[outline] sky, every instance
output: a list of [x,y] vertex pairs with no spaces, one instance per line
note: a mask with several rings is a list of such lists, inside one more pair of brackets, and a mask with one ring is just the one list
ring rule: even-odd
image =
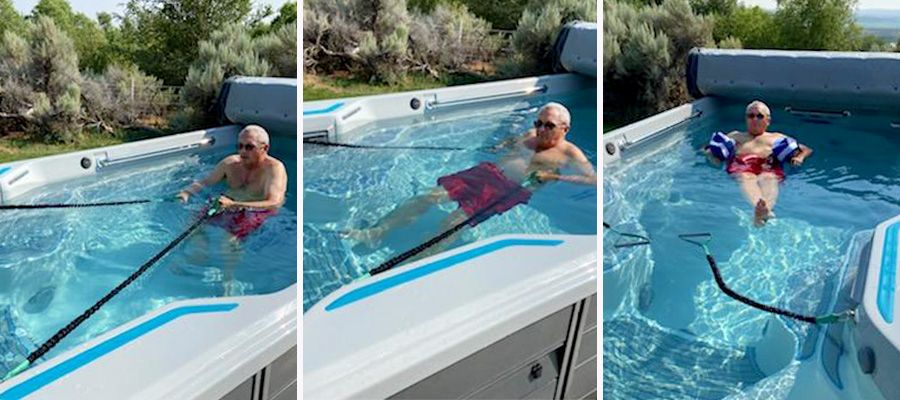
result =
[[[894,0],[858,0],[858,9],[893,9],[900,10],[900,1]],[[769,9],[774,10],[776,7],[776,0],[740,0],[741,3],[750,6],[759,6],[765,9]]]
[[[95,20],[97,12],[121,13],[127,0],[68,0],[74,11],[83,13]],[[13,4],[17,11],[24,15],[30,14],[33,8],[40,0],[13,0]],[[255,8],[261,5],[272,5],[276,13],[280,6],[289,0],[251,0]]]

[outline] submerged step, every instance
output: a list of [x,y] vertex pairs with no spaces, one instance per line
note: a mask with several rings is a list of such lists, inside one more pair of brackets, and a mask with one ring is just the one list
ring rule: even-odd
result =
[[620,400],[687,398],[696,399],[719,399],[738,393],[766,377],[757,365],[752,353],[744,349],[715,346],[684,333],[670,330],[640,316],[626,316],[604,322],[604,398]]

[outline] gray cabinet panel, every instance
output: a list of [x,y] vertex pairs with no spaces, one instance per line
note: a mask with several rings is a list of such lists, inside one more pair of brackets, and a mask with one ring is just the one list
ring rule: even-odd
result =
[[531,393],[539,390],[551,382],[555,382],[559,374],[559,366],[562,351],[554,351],[540,358],[505,376],[501,380],[474,394],[469,398],[478,399],[518,399],[527,397]]
[[589,393],[597,391],[597,361],[595,357],[594,359],[583,364],[575,369],[570,376],[571,381],[565,395],[565,399],[580,399]]
[[280,392],[270,399],[272,400],[297,400],[298,397],[297,392],[297,384],[296,380]]
[[396,394],[392,398],[414,399],[457,398],[465,397],[493,383],[510,370],[521,368],[528,362],[543,356],[564,343],[569,325],[573,307],[569,306],[504,338]]
[[268,393],[271,395],[282,392],[284,388],[296,382],[298,369],[297,366],[297,350],[296,346],[283,354],[270,365],[268,370],[269,374],[267,379],[269,380],[268,387]]
[[597,307],[597,295],[595,294],[591,296],[588,302],[588,306],[586,312],[586,316],[584,319],[584,330],[597,326],[597,320],[599,311]]
[[222,400],[252,400],[252,396],[253,384],[254,377],[252,376],[246,380],[226,395],[220,399]]
[[597,356],[597,329],[596,327],[582,334],[578,351],[578,354],[576,358],[576,366],[582,364],[584,361]]

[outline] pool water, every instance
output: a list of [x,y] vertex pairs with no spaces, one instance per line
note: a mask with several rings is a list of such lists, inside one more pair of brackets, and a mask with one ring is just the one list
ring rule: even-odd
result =
[[[98,208],[0,211],[0,335],[8,335],[0,343],[0,376],[23,359],[22,352],[42,343],[131,274],[195,221],[206,197],[224,191],[224,185],[203,191],[187,205],[169,202]],[[207,226],[187,239],[59,343],[44,359],[49,358],[159,307],[177,300],[223,296],[223,278],[228,270],[233,270],[232,295],[266,294],[280,290],[296,283],[296,179],[296,142],[295,138],[272,135],[272,155],[285,163],[290,178],[286,206],[242,242],[239,249],[227,247],[227,235],[222,228]],[[229,149],[161,159],[62,184],[49,186],[16,201],[21,204],[94,202],[124,200],[172,198],[180,189],[211,172],[219,160],[233,151]]]
[[[304,179],[303,300],[305,310],[333,291],[359,277],[382,262],[425,241],[438,233],[441,220],[458,207],[452,202],[432,209],[410,226],[398,228],[375,249],[343,239],[335,231],[352,227],[363,228],[372,225],[398,204],[435,186],[437,178],[475,165],[482,161],[496,161],[498,155],[480,151],[370,150],[319,147],[305,144],[303,157]],[[388,121],[365,127],[342,138],[342,142],[404,146],[445,146],[473,148],[493,145],[508,137],[522,134],[531,127],[540,106],[549,101],[557,101],[569,108],[572,118],[572,128],[567,138],[583,150],[592,164],[596,166],[596,90],[585,90],[558,97],[537,97],[524,101],[474,106],[445,113],[439,112],[423,120]],[[520,205],[469,230],[453,243],[453,247],[496,235],[512,233],[547,234],[559,233],[580,234],[596,234],[596,188],[566,183],[554,183],[537,191],[527,205]]]
[[[604,399],[646,399],[679,398],[712,399],[748,395],[750,387],[769,384],[778,388],[765,398],[783,398],[792,388],[790,367],[776,377],[765,375],[758,367],[753,348],[759,345],[769,324],[782,322],[797,339],[799,348],[807,348],[817,337],[807,324],[769,316],[729,298],[718,290],[701,249],[678,239],[678,233],[712,232],[711,250],[729,287],[761,302],[805,314],[820,315],[830,310],[850,258],[846,254],[878,223],[900,212],[900,136],[889,128],[890,116],[860,114],[842,120],[812,120],[791,116],[772,104],[773,123],[768,130],[789,134],[815,151],[801,168],[786,167],[787,176],[774,211],[777,217],[762,228],[752,227],[752,209],[742,196],[736,183],[720,168],[713,167],[699,151],[714,131],[744,130],[744,104],[725,105],[715,116],[673,127],[670,135],[623,153],[624,160],[604,170],[604,221],[623,231],[651,236],[651,245],[617,249],[612,245],[618,237],[612,232],[604,232],[604,272],[627,268],[635,284],[621,304],[606,305],[604,329]],[[643,276],[648,284],[640,285]]]

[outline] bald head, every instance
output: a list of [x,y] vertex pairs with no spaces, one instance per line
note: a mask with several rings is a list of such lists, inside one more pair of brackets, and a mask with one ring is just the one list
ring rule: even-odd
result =
[[263,127],[256,125],[248,125],[239,133],[239,138],[241,138],[255,142],[256,144],[265,145],[269,145],[269,136],[267,132]]

